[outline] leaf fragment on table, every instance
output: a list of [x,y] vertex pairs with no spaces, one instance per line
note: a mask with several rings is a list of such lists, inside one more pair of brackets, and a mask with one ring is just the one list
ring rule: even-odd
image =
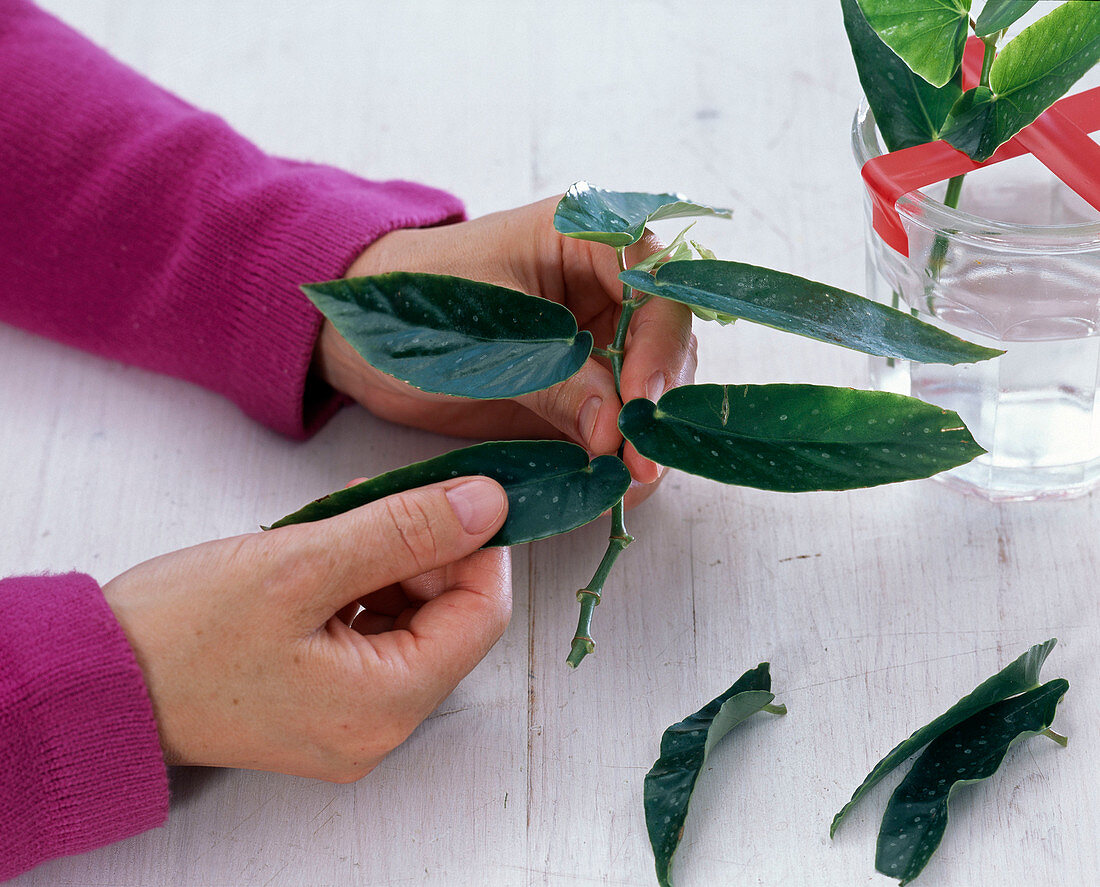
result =
[[980,86],[966,92],[956,103],[942,129],[942,138],[978,162],[989,159],[998,147],[1035,120],[1100,60],[1100,4],[1089,0],[1069,0],[1024,30],[1006,45],[993,62],[989,75],[989,88]]
[[985,37],[1007,28],[1024,15],[1035,5],[1036,0],[987,0],[975,23],[974,32],[977,37]]
[[843,819],[857,802],[877,783],[911,755],[949,730],[983,709],[1017,694],[1034,689],[1038,684],[1039,673],[1048,655],[1057,643],[1055,638],[1035,645],[999,672],[984,681],[945,712],[892,749],[871,771],[849,800],[833,819],[830,829],[830,837],[834,836]]
[[887,392],[797,384],[749,385],[686,385],[667,391],[656,404],[646,399],[634,399],[624,406],[618,419],[621,433],[641,454],[657,463],[725,483],[781,492],[852,489],[926,477],[967,462],[984,452],[955,413],[912,398]]
[[562,305],[503,287],[445,275],[397,272],[374,276],[336,280],[301,287],[308,297],[370,365],[423,391],[481,399],[509,398],[550,387],[574,375],[586,361],[594,344],[590,332],[579,331],[573,314]]
[[729,218],[733,211],[692,202],[682,194],[610,191],[598,188],[584,181],[572,185],[557,206],[554,217],[556,231],[566,236],[603,243],[616,248],[630,246],[641,238],[649,222],[663,219],[708,216]]
[[867,22],[883,42],[901,58],[911,70],[933,85],[942,86],[949,81],[961,65],[968,29],[971,0],[858,0]]
[[505,524],[485,546],[510,546],[567,532],[595,519],[619,501],[630,486],[630,473],[620,459],[606,454],[590,461],[587,452],[576,444],[558,441],[501,441],[477,444],[391,471],[325,496],[272,524],[269,529],[324,519],[406,490],[467,475],[484,475],[498,481],[504,487],[510,505]]
[[714,745],[739,724],[758,711],[765,710],[775,714],[783,714],[787,711],[783,705],[771,706],[774,696],[770,691],[769,663],[764,662],[743,674],[729,689],[692,715],[668,728],[662,736],[659,757],[644,779],[644,805],[649,838],[654,853],[657,876],[661,887],[671,887],[670,866],[682,835],[691,795],[708,756]]
[[959,364],[992,358],[1004,353],[957,338],[904,312],[840,289],[783,272],[738,262],[715,260],[699,260],[687,262],[670,262],[660,266],[655,275],[626,270],[618,277],[637,291],[733,316],[795,334],[875,355],[933,363]]
[[1010,745],[1017,740],[1047,731],[1054,719],[1057,706],[1068,689],[1068,681],[1056,679],[1027,692],[990,705],[950,729],[931,742],[893,793],[886,807],[877,841],[876,869],[907,884],[921,872],[939,845],[947,825],[949,796],[959,786],[987,779],[997,771]]
[[880,134],[888,150],[893,151],[933,141],[939,138],[941,128],[961,93],[961,68],[943,87],[934,86],[913,72],[903,60],[885,44],[868,24],[856,0],[841,0],[844,22],[860,81]]

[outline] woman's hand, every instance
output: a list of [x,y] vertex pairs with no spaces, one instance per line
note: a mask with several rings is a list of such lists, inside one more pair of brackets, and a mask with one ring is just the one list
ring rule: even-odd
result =
[[361,778],[430,714],[497,641],[510,618],[511,592],[507,549],[479,549],[504,522],[508,505],[503,489],[490,479],[479,477],[458,479],[398,494],[327,520],[203,544],[142,563],[107,584],[103,592],[133,647],[150,692],[166,762],[263,769],[342,782]]
[[[363,276],[397,270],[450,274],[504,286],[565,304],[577,317],[580,327],[592,331],[597,345],[606,346],[613,337],[622,295],[615,252],[611,247],[561,236],[552,226],[557,197],[447,227],[395,230],[370,246],[348,270],[348,276]],[[617,425],[620,403],[609,366],[591,357],[577,375],[551,388],[506,401],[480,401],[423,393],[368,366],[328,322],[324,323],[314,363],[323,379],[378,415],[391,421],[458,436],[486,439],[513,438],[562,438],[574,440],[595,454],[614,453],[622,440]],[[643,396],[655,401],[666,389],[692,381],[696,367],[695,340],[691,333],[691,312],[686,306],[653,298],[633,315],[621,379],[623,401]],[[659,467],[626,446],[624,458],[638,486],[628,494],[628,504],[636,504],[652,492],[660,475]],[[627,252],[629,261],[636,262],[659,247],[649,234]]]

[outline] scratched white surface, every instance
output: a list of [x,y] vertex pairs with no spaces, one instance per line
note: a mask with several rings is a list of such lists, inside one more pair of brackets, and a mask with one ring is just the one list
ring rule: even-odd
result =
[[[994,780],[957,795],[946,840],[918,883],[928,887],[1017,883],[1091,885],[1100,880],[1100,779],[1097,775],[1100,497],[1057,504],[987,505],[929,481],[847,494],[782,495],[732,489],[674,473],[660,496],[629,518],[638,542],[619,562],[595,621],[599,652],[573,674],[563,664],[576,617],[572,591],[586,580],[603,547],[603,526],[515,553],[515,616],[502,642],[433,717],[363,782],[343,787],[269,774],[200,770],[176,771],[168,826],[82,856],[51,862],[15,881],[20,887],[70,885],[653,885],[641,800],[642,777],[655,758],[661,731],[767,659],[787,718],[758,717],[715,752],[694,802],[675,870],[677,884],[837,885],[889,883],[872,869],[877,818],[896,777],[875,790],[831,843],[829,819],[883,752],[1035,641],[1060,638],[1045,672],[1072,682],[1055,726],[1071,737],[1068,750],[1037,738],[1016,749]],[[863,276],[860,196],[847,135],[859,90],[833,0],[751,2],[447,2],[137,0],[46,0],[45,5],[164,85],[225,117],[270,151],[336,163],[368,176],[413,178],[457,191],[474,215],[549,195],[580,178],[623,189],[676,189],[738,210],[730,223],[700,223],[701,236],[724,257],[755,261],[859,290]],[[391,427],[357,410],[346,411],[309,442],[297,445],[256,426],[217,396],[0,327],[1,574],[80,567],[104,581],[147,556],[248,529],[356,476],[448,450],[454,441]],[[701,381],[863,381],[863,357],[743,325],[735,330],[702,329]]]

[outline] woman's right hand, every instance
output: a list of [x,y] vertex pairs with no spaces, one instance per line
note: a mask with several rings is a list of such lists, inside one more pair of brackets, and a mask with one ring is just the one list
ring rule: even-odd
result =
[[437,707],[500,637],[510,617],[511,597],[508,550],[480,548],[504,522],[508,502],[501,486],[484,477],[457,479],[401,493],[326,520],[202,544],[144,562],[106,584],[104,594],[130,641],[150,692],[166,763],[240,767],[275,771],[342,782],[360,779]]

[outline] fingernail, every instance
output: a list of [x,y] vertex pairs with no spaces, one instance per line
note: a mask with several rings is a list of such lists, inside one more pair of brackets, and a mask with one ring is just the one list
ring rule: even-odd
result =
[[656,402],[664,392],[665,381],[664,374],[660,372],[656,372],[650,378],[646,384],[646,398],[652,401]]
[[599,411],[602,405],[602,398],[594,396],[588,399],[581,408],[578,419],[578,424],[580,433],[584,441],[591,445],[592,439],[595,429]]
[[452,508],[466,532],[475,535],[485,532],[496,522],[505,506],[505,495],[498,485],[486,479],[471,479],[447,490],[446,496]]

